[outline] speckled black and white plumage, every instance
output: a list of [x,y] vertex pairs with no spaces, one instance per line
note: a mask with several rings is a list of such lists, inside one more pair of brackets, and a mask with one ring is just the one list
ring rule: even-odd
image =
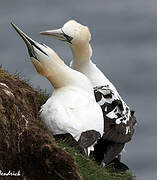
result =
[[[121,98],[121,97],[113,92],[109,87],[110,86],[98,86],[100,87],[95,87],[94,90],[96,100],[101,107],[102,109],[105,120],[104,135],[109,133],[107,132],[110,131],[111,131],[112,127],[115,131],[114,132],[116,137],[114,138],[116,142],[125,142],[129,141],[133,134],[133,126],[135,123],[135,118],[132,118],[133,114],[133,113],[127,105]],[[114,137],[111,137],[111,141],[113,138]],[[123,136],[124,137],[119,137],[119,136]]]
[[107,85],[105,86],[100,86],[94,87],[94,91],[96,100],[101,107],[103,112],[104,120],[104,134],[102,139],[97,142],[99,143],[95,146],[95,150],[94,154],[97,160],[100,162],[103,160],[105,164],[106,164],[113,160],[123,149],[126,142],[130,141],[134,133],[134,128],[132,127],[136,124],[136,119],[134,115],[134,112],[130,110],[130,109],[118,94],[111,90],[109,86]]

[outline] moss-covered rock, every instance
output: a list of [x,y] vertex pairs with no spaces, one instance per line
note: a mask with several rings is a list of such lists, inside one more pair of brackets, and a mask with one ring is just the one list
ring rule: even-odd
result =
[[[52,136],[47,129],[43,124],[40,119],[39,112],[40,107],[44,100],[42,94],[34,90],[26,83],[13,75],[8,74],[5,70],[0,69],[0,170],[7,173],[8,171],[16,172],[20,171],[21,177],[14,177],[17,179],[45,180],[49,179],[58,180],[62,179],[71,180],[77,180],[82,179],[77,170],[76,164],[73,157],[67,152],[61,149],[56,143]],[[6,177],[2,176],[0,178],[2,180],[7,178],[7,180],[14,178],[11,176]]]

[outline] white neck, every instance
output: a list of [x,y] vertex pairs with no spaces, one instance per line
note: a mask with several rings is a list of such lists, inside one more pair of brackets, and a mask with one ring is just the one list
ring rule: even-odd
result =
[[70,46],[72,50],[73,58],[71,65],[72,69],[74,69],[86,75],[91,82],[93,86],[93,87],[98,86],[109,85],[111,89],[114,89],[114,91],[117,91],[113,85],[103,73],[97,67],[91,60],[92,50],[90,45],[89,43],[87,44],[81,48],[81,49],[77,47],[77,48],[71,45]]
[[89,62],[92,55],[92,49],[89,43],[84,44],[79,46],[76,46],[72,44],[71,46],[70,44],[70,47],[72,51],[73,58],[73,62],[81,65],[83,62],[83,64]]
[[46,77],[51,83],[54,87],[54,88],[58,88],[62,87],[66,85],[70,82],[70,74],[71,74],[69,69],[68,69],[64,63],[61,63],[61,61],[57,61],[60,59],[58,57],[53,58],[50,60],[40,61],[40,62],[35,59],[31,57],[32,62],[34,65],[38,73]]

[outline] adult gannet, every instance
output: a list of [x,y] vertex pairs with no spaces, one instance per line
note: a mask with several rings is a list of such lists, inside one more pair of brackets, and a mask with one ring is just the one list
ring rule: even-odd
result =
[[82,25],[74,20],[71,20],[64,24],[62,28],[55,30],[49,30],[40,32],[40,34],[49,36],[54,37],[59,40],[67,42],[72,51],[73,59],[70,65],[72,68],[84,74],[88,77],[91,82],[93,86],[96,99],[102,109],[104,117],[104,135],[95,146],[94,154],[98,162],[105,164],[107,164],[113,160],[116,156],[120,154],[126,142],[130,141],[134,131],[133,127],[136,121],[134,114],[134,112],[130,110],[129,106],[125,103],[119,94],[115,87],[108,79],[98,68],[91,60],[92,53],[92,49],[90,43],[91,35],[87,26]]
[[93,150],[93,146],[96,142],[103,134],[104,124],[102,111],[99,105],[95,100],[92,86],[90,82],[86,76],[79,72],[72,69],[67,66],[53,50],[44,44],[34,41],[18,28],[15,24],[11,23],[12,25],[25,42],[27,46],[30,58],[38,73],[44,76],[48,79],[55,89],[51,96],[47,101],[41,108],[41,120],[45,123],[48,128],[54,135],[59,134],[64,134],[69,133],[73,136],[75,140],[79,142],[80,146],[82,146],[88,156],[91,150]]

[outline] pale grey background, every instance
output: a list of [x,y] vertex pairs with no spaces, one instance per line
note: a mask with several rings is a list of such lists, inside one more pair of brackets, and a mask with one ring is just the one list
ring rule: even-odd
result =
[[68,19],[74,19],[83,24],[88,25],[92,34],[93,60],[114,84],[117,88],[124,99],[132,108],[136,110],[136,114],[138,122],[135,135],[132,141],[128,144],[126,149],[127,153],[123,155],[123,159],[128,165],[132,171],[136,175],[138,180],[157,180],[157,154],[156,156],[157,148],[156,130],[157,124],[156,113],[157,71],[156,73],[157,65],[157,0],[82,0],[78,1],[74,0],[47,0],[43,1],[33,0],[0,0],[0,64],[11,72],[19,71],[32,81],[35,87],[39,86],[44,89],[45,88],[51,93],[52,88],[47,80],[36,73],[33,66],[29,60],[27,51],[23,42],[10,25],[9,22],[12,20],[35,40],[41,41],[50,46],[68,63],[72,57],[69,48],[64,43],[38,35],[38,32],[42,30],[60,28]]

